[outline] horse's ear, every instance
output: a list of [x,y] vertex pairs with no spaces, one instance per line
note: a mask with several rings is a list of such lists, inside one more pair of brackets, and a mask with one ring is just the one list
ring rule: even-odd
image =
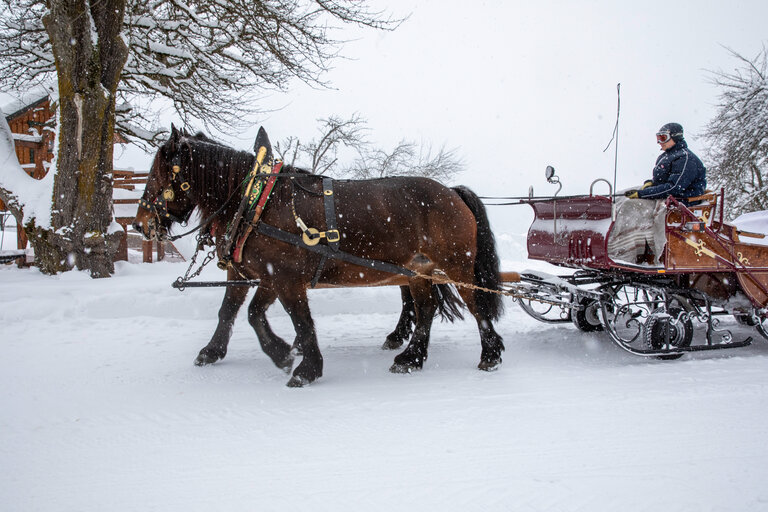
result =
[[264,159],[263,163],[268,163],[272,162],[273,158],[273,154],[271,144],[268,137],[266,132],[263,127],[260,127],[258,131],[256,139],[254,145],[254,151],[258,156],[259,150],[262,146],[266,148],[266,155]]
[[170,139],[169,139],[172,143],[176,143],[180,140],[181,135],[179,131],[172,122],[171,128],[171,132]]

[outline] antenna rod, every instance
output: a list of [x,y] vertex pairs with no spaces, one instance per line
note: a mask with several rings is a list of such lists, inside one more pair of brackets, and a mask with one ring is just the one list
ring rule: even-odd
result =
[[[613,192],[615,193],[616,189],[617,173],[618,151],[618,146],[619,132],[618,134],[620,111],[620,82],[617,85],[617,109],[616,122],[611,140],[609,142],[603,152],[607,151],[611,144],[615,141],[614,177],[613,182]],[[612,196],[612,220],[615,221],[616,217],[616,207],[615,200]]]
[[[615,131],[616,144],[615,145],[615,151],[614,172],[613,189],[614,193],[616,191],[617,173],[618,152],[619,136],[619,130],[620,102],[620,82],[617,85],[617,111]],[[614,221],[615,219],[615,211],[614,213]]]

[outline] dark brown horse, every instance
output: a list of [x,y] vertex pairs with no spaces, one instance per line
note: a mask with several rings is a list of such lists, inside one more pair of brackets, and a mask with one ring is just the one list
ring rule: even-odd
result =
[[[430,277],[437,270],[459,285],[458,291],[471,314],[477,319],[482,348],[479,369],[492,370],[499,366],[504,345],[491,324],[502,314],[501,296],[486,290],[498,289],[500,282],[495,244],[483,206],[475,194],[463,187],[451,189],[425,178],[398,177],[363,181],[335,180],[333,193],[340,253],[405,269],[409,272],[408,289],[415,313],[415,329],[407,348],[395,358],[391,371],[399,373],[421,369],[426,359],[432,320],[441,301]],[[280,369],[290,370],[293,364],[291,346],[271,331],[265,310],[278,299],[292,319],[303,358],[287,385],[300,387],[321,377],[323,365],[306,294],[314,278],[326,286],[386,285],[402,281],[402,277],[366,263],[331,258],[321,264],[324,256],[301,244],[265,233],[264,227],[299,238],[298,217],[308,226],[326,230],[326,218],[321,177],[289,167],[283,169],[256,229],[245,241],[241,262],[231,262],[227,279],[261,279],[248,310],[249,318],[264,351]],[[229,148],[200,137],[189,137],[172,127],[171,137],[156,154],[134,227],[148,238],[164,238],[171,218],[185,219],[196,206],[204,219],[216,215],[207,228],[216,239],[220,258],[230,255],[222,253],[228,225],[237,214],[241,185],[255,163],[254,155]],[[233,321],[247,294],[247,287],[227,287],[216,330],[209,344],[201,350],[195,364],[210,364],[225,356]],[[173,173],[174,165],[181,171]]]

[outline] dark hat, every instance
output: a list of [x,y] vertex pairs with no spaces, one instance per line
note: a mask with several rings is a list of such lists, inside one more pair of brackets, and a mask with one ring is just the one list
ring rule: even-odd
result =
[[684,138],[683,127],[678,123],[671,122],[673,123],[668,123],[662,126],[656,134],[667,134],[676,142],[682,141]]

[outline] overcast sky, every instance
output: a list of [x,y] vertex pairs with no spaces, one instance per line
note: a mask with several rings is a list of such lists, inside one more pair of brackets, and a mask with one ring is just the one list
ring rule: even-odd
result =
[[[253,128],[245,133],[215,134],[238,148],[251,149],[259,123],[263,124],[274,141],[292,135],[307,139],[315,136],[317,118],[358,113],[368,119],[373,141],[390,150],[401,138],[458,148],[469,169],[455,180],[483,195],[523,195],[533,184],[538,195],[555,191],[542,177],[547,163],[556,166],[567,194],[587,193],[590,181],[599,177],[613,180],[614,148],[603,154],[616,121],[616,85],[621,82],[621,110],[618,162],[618,189],[629,187],[647,179],[659,150],[653,135],[662,124],[672,121],[683,123],[690,146],[703,157],[703,143],[697,135],[714,114],[718,91],[709,81],[713,70],[733,70],[738,64],[723,46],[753,58],[768,39],[768,4],[765,0],[646,2],[619,0],[513,2],[509,1],[394,0],[380,3],[396,15],[411,17],[394,32],[347,30],[340,36],[355,39],[341,49],[348,60],[336,60],[334,70],[325,77],[336,89],[318,90],[295,83],[287,94],[273,94],[264,100],[263,109],[281,109],[253,120]],[[495,223],[517,214],[503,212],[492,216]],[[135,161],[136,168],[149,166],[149,157]]]
[[[338,61],[328,78],[337,90],[319,91],[298,85],[286,96],[271,96],[272,105],[286,107],[259,120],[275,140],[287,135],[313,136],[318,117],[359,113],[369,120],[373,139],[389,149],[403,137],[458,148],[469,169],[457,179],[483,195],[522,195],[533,184],[538,195],[555,191],[542,177],[546,164],[554,164],[565,186],[562,193],[586,193],[592,179],[602,177],[613,181],[614,151],[602,152],[610,140],[616,118],[617,100],[616,85],[621,82],[621,109],[618,162],[618,189],[627,188],[648,178],[659,151],[654,135],[661,125],[672,120],[683,124],[690,146],[703,157],[703,141],[697,136],[714,114],[718,91],[709,81],[713,70],[732,70],[739,64],[723,46],[749,57],[755,56],[768,39],[768,2],[763,0],[727,2],[719,1],[636,2],[610,0],[576,1],[541,0],[536,2],[425,0],[416,3],[398,0],[385,3],[396,14],[410,14],[410,18],[393,33],[363,32],[343,49],[350,60]],[[249,147],[256,133],[256,127],[241,140],[230,139],[237,147]]]

